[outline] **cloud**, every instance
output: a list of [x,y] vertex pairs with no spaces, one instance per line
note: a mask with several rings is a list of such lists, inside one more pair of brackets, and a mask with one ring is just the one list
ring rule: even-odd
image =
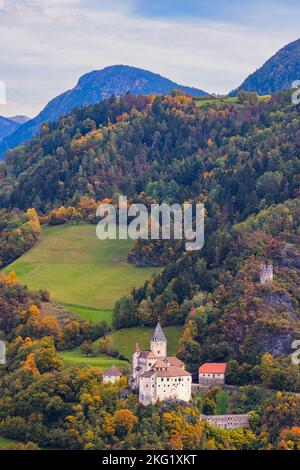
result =
[[[89,71],[120,63],[137,66],[160,73],[180,83],[201,88],[213,92],[227,92],[236,86],[250,73],[268,59],[270,55],[288,42],[297,39],[299,7],[292,11],[291,6],[286,4],[279,10],[270,11],[268,17],[263,6],[247,13],[247,21],[243,22],[228,14],[211,16],[209,12],[198,14],[191,19],[188,15],[168,15],[164,12],[154,14],[142,9],[142,2],[135,0],[112,0],[108,2],[101,0],[5,0],[0,11],[0,41],[6,46],[1,48],[1,80],[6,81],[8,101],[6,107],[0,106],[0,114],[10,115],[23,113],[34,115],[53,97],[69,88],[73,87],[80,76]],[[265,25],[260,23],[263,16]],[[239,10],[234,10],[239,18]],[[281,27],[276,26],[281,20]],[[167,0],[159,0],[163,4]]]

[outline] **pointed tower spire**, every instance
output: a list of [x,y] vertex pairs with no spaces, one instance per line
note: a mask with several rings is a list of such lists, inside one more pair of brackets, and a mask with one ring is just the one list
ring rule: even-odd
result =
[[155,356],[156,357],[163,358],[167,356],[167,340],[165,336],[161,327],[160,322],[158,322],[153,336],[151,340],[151,350]]
[[160,322],[158,322],[153,336],[152,341],[157,342],[167,342],[167,340],[163,332],[162,328],[160,324]]

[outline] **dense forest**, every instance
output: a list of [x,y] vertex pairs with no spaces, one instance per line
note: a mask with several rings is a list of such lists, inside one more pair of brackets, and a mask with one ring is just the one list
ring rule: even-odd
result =
[[[130,200],[148,205],[154,202],[182,203],[186,201],[205,203],[205,246],[200,252],[185,252],[183,242],[136,241],[128,259],[135,264],[162,266],[162,271],[118,301],[115,307],[113,321],[115,329],[143,325],[152,326],[159,318],[163,325],[185,324],[179,354],[193,373],[202,361],[228,361],[228,382],[242,386],[231,399],[231,412],[253,411],[250,431],[219,431],[200,421],[200,412],[214,413],[220,390],[213,390],[188,407],[168,402],[153,408],[141,409],[134,394],[122,395],[127,383],[105,387],[99,370],[63,370],[57,350],[97,339],[107,332],[107,325],[97,325],[96,330],[87,324],[61,326],[40,313],[41,294],[31,294],[11,276],[1,280],[1,292],[4,315],[0,323],[0,330],[10,336],[8,374],[2,374],[0,390],[0,434],[26,442],[31,441],[42,447],[85,448],[240,449],[299,448],[300,399],[291,392],[300,392],[300,370],[289,358],[294,340],[300,338],[300,252],[299,248],[300,226],[300,122],[299,107],[292,105],[290,93],[277,94],[262,102],[253,94],[242,93],[237,103],[213,104],[197,107],[193,99],[177,90],[170,95],[156,97],[130,96],[110,99],[67,115],[55,124],[44,124],[39,135],[28,144],[8,153],[6,163],[0,166],[0,189],[1,219],[0,256],[7,265],[6,244],[15,242],[10,233],[17,233],[15,257],[26,248],[26,222],[37,210],[40,223],[56,224],[86,221],[94,224],[97,204],[103,200],[117,203],[119,194],[127,195]],[[262,286],[259,281],[261,263],[271,259],[276,269],[273,285]]]
[[112,96],[123,96],[129,92],[133,95],[168,94],[174,89],[178,89],[188,94],[198,97],[208,95],[202,90],[180,85],[158,74],[138,68],[124,65],[113,65],[100,70],[95,70],[84,75],[80,78],[76,86],[53,98],[37,116],[27,122],[15,131],[12,129],[5,134],[1,135],[1,123],[7,127],[8,123],[2,122],[0,116],[0,161],[6,150],[14,148],[28,141],[39,132],[41,125],[46,122],[55,122],[61,117],[72,111],[75,107],[80,108],[89,105],[93,105]]
[[226,104],[220,109],[212,106],[198,108],[190,98],[178,93],[162,97],[136,97],[112,98],[95,106],[78,110],[63,118],[56,124],[45,124],[39,137],[32,140],[29,144],[8,153],[6,165],[1,165],[0,188],[1,206],[23,209],[34,207],[39,211],[46,212],[63,204],[76,203],[82,195],[95,199],[112,198],[120,192],[136,199],[177,202],[193,199],[204,201],[209,215],[215,218],[214,223],[233,223],[272,203],[296,196],[299,188],[299,109],[291,104],[290,94],[273,96],[270,101],[249,104],[246,99],[242,105]]
[[6,266],[19,257],[33,246],[38,239],[41,233],[40,223],[37,212],[33,209],[29,209],[24,213],[17,209],[10,211],[3,209],[0,212],[0,269]]
[[[221,391],[218,387],[210,389],[203,397],[196,397],[193,403],[185,405],[171,401],[147,408],[140,407],[136,394],[122,394],[127,387],[125,378],[113,385],[103,383],[101,369],[64,368],[56,348],[59,343],[74,340],[79,333],[75,325],[69,325],[62,330],[54,318],[42,315],[40,308],[41,296],[30,292],[16,281],[11,275],[0,279],[0,298],[2,314],[0,320],[0,337],[5,332],[9,339],[7,370],[0,366],[0,435],[10,439],[15,439],[24,443],[12,445],[13,449],[59,448],[64,449],[153,449],[161,450],[204,449],[252,450],[259,449],[295,449],[299,447],[300,398],[288,393],[278,393],[255,386],[246,386],[237,391],[231,401],[230,407],[233,412],[243,412],[251,409],[251,428],[244,430],[220,430],[201,421],[200,412],[214,414]],[[262,373],[266,381],[273,369],[268,356],[262,361]],[[91,337],[95,334],[87,324],[86,329],[81,331],[82,336]]]

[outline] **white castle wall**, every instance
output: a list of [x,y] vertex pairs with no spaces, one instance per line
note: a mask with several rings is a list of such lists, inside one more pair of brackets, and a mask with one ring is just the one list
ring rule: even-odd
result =
[[191,390],[192,376],[185,376],[183,377],[172,377],[168,378],[164,377],[157,377],[156,386],[157,400],[161,401],[172,398],[179,400],[186,401],[191,401]]
[[169,399],[174,399],[184,401],[191,401],[191,390],[192,378],[191,376],[177,377],[157,377],[154,373],[152,377],[141,377],[139,383],[139,399],[140,403],[147,407],[150,404],[154,404],[158,401],[163,401]]
[[161,342],[151,341],[151,350],[155,356],[155,357],[159,358],[159,357],[163,358],[167,356],[167,343],[165,342]]

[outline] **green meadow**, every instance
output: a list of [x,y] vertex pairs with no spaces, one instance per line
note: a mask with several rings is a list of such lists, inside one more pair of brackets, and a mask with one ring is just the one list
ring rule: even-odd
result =
[[99,309],[92,307],[83,306],[70,304],[65,304],[61,303],[66,309],[83,319],[87,321],[94,322],[105,321],[110,327],[112,324],[112,310],[105,310]]
[[[137,268],[127,262],[127,256],[132,244],[131,240],[98,240],[95,233],[95,225],[74,225],[68,224],[54,227],[43,227],[42,239],[29,251],[5,269],[5,272],[15,271],[19,280],[33,290],[47,289],[51,295],[51,299],[60,304],[67,310],[86,320],[94,322],[104,320],[111,326],[112,310],[116,301],[133,287],[142,285],[154,272],[159,272],[154,268]],[[109,338],[113,347],[130,360],[137,340],[143,349],[149,349],[149,344],[154,328],[131,328],[113,332]],[[86,357],[82,355],[78,347],[72,350],[61,352],[60,356],[64,359],[66,368],[72,365],[95,367],[107,369],[113,364],[121,368],[126,368],[129,363],[104,356],[98,357]],[[182,334],[183,329],[180,325],[164,328],[168,341],[168,355],[175,355],[178,350],[178,342]]]
[[[218,106],[222,106],[223,104],[230,103],[237,104],[238,98],[236,97],[228,97],[224,98],[215,98],[199,99],[195,100],[195,104],[199,107],[201,107],[207,105],[214,104]],[[259,99],[261,101],[265,101],[269,99],[270,95],[263,95],[265,96],[260,96]]]
[[[133,352],[135,348],[136,342],[138,342],[141,349],[149,350],[151,338],[154,332],[154,328],[144,327],[136,327],[132,328],[119,330],[114,332],[108,337],[112,346],[131,362]],[[121,369],[129,367],[130,365],[127,361],[111,358],[105,356],[87,357],[81,354],[80,348],[75,348],[71,350],[60,352],[59,355],[64,359],[65,367],[75,366],[90,367],[99,367],[104,370],[109,368],[114,364]],[[178,351],[178,343],[183,331],[183,326],[171,326],[163,328],[168,341],[168,355],[176,355]]]
[[[138,342],[141,349],[145,350],[149,350],[151,337],[153,336],[154,328],[141,327],[118,330],[112,333],[109,337],[111,345],[121,353],[125,357],[131,361],[132,355],[135,348],[136,342]],[[165,334],[168,341],[168,355],[176,355],[178,351],[178,342],[183,333],[183,326],[170,326],[163,328]]]
[[91,367],[95,367],[100,368],[104,370],[109,369],[113,364],[121,369],[127,368],[130,364],[128,362],[117,359],[110,358],[105,356],[89,357],[83,356],[79,348],[75,348],[68,351],[59,352],[59,356],[61,356],[64,361],[64,364],[66,368],[73,366]]
[[19,259],[6,268],[4,272],[15,271],[20,281],[24,283],[32,290],[48,289],[51,294],[52,300],[62,304],[72,312],[89,321],[105,320],[110,324],[112,310],[116,301],[133,287],[142,285],[158,269],[152,268],[137,268],[127,262],[127,256],[132,244],[132,240],[109,240],[101,241],[96,237],[95,226],[91,225],[65,225],[53,227],[44,226],[41,241]]
[[4,438],[0,436],[0,450],[6,450],[12,445],[16,443],[16,441]]
[[237,98],[235,97],[229,97],[227,98],[211,98],[205,99],[195,100],[195,104],[199,107],[201,107],[210,104],[214,104],[221,105],[225,103],[235,103],[237,102]]

